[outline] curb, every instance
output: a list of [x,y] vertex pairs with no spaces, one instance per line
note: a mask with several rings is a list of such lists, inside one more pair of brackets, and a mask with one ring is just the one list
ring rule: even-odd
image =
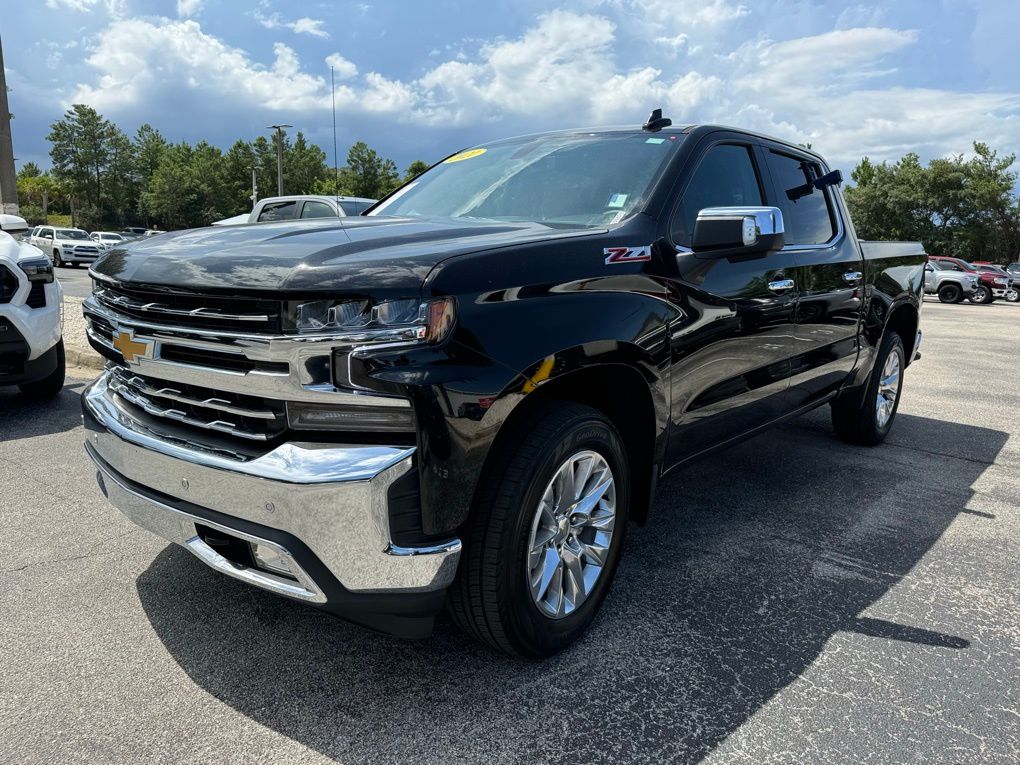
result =
[[104,359],[92,350],[86,351],[68,347],[65,339],[65,360],[67,365],[98,371],[103,371],[105,364]]

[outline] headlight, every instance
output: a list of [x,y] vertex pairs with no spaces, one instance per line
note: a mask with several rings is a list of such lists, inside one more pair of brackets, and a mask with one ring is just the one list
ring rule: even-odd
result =
[[1002,277],[997,277],[993,279],[993,283],[1003,285],[1007,283],[1006,279]]
[[340,334],[348,336],[352,342],[439,342],[447,336],[455,323],[455,303],[452,297],[431,300],[403,299],[373,303],[367,300],[345,300],[341,301],[321,300],[290,304],[288,314],[290,326],[299,334]]
[[52,283],[54,280],[53,268],[51,262],[45,258],[29,258],[18,262],[19,267],[27,276],[30,282]]

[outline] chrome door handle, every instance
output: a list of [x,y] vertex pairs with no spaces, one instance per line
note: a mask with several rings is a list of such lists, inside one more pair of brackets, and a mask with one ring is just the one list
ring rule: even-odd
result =
[[781,294],[789,291],[795,288],[795,283],[793,279],[782,279],[774,281],[768,283],[768,288],[772,293]]
[[858,271],[849,271],[843,274],[844,281],[851,284],[856,284],[860,282],[863,278],[863,273]]

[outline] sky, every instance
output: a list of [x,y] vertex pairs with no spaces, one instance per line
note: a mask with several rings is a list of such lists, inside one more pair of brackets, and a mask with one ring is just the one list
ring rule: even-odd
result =
[[217,2],[213,0],[0,0],[0,23],[18,168],[27,160],[49,167],[47,131],[71,103],[88,103],[130,135],[147,121],[172,141],[205,139],[225,149],[239,137],[250,141],[275,123],[290,123],[333,155],[330,72],[333,66],[341,164],[349,144],[361,139],[403,168],[415,158],[432,162],[458,149],[491,139],[548,129],[642,122],[659,105],[675,124],[714,122],[743,127],[811,145],[835,166],[850,170],[862,156],[891,161],[912,150],[924,159],[969,151],[972,140],[984,140],[1002,153],[1020,152],[1020,81],[1015,50],[1020,11],[1018,0],[898,0],[894,3],[793,0],[519,0],[384,2],[377,0]]

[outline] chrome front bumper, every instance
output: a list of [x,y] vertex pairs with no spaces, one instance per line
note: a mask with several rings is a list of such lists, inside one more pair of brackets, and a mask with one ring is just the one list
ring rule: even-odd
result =
[[[198,537],[196,523],[228,533],[243,540],[273,545],[293,562],[298,553],[244,529],[250,524],[283,532],[300,541],[348,593],[399,593],[432,592],[446,588],[454,578],[461,548],[458,538],[428,547],[397,547],[390,540],[387,500],[388,485],[412,468],[413,447],[286,443],[257,459],[242,462],[159,437],[122,410],[108,391],[105,374],[86,389],[82,396],[87,452],[97,466],[99,480],[111,502],[134,522],[166,539],[186,547],[213,568],[257,586],[309,602],[325,602],[324,583],[315,581],[298,559],[294,565],[297,582],[253,568],[243,568],[223,558]],[[208,519],[203,509],[220,515]]]

